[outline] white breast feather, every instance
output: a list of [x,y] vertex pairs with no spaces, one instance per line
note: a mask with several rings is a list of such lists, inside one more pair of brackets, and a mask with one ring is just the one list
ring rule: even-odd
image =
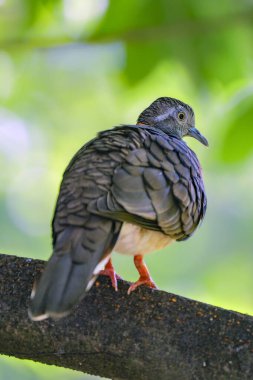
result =
[[114,248],[116,252],[129,255],[143,255],[150,252],[161,249],[171,244],[175,240],[168,236],[158,231],[154,231],[145,229],[133,224],[128,223],[124,223],[121,230],[118,240]]

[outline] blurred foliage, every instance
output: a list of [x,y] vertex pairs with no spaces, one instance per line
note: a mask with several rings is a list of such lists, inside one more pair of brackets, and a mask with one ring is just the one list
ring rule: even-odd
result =
[[243,161],[249,157],[252,153],[253,146],[252,135],[252,126],[253,104],[253,97],[251,96],[238,103],[231,110],[229,118],[229,127],[225,135],[225,143],[221,151],[221,158],[226,162],[232,162]]
[[[131,83],[141,80],[155,68],[161,61],[169,59],[178,60],[189,67],[194,78],[201,84],[206,86],[214,81],[220,81],[225,84],[232,80],[239,79],[243,77],[253,53],[250,41],[252,37],[251,23],[253,19],[253,5],[246,1],[218,1],[206,2],[182,0],[175,2],[164,0],[157,0],[155,6],[152,0],[138,1],[140,2],[126,0],[119,2],[115,0],[111,2],[106,14],[91,37],[91,41],[119,39],[126,42],[126,74]],[[228,66],[228,62],[234,63]]]
[[[191,104],[195,110],[197,126],[210,142],[209,151],[191,139],[186,140],[200,158],[205,178],[209,205],[206,219],[198,232],[188,241],[147,257],[153,277],[160,288],[238,311],[253,313],[252,240],[253,206],[252,198],[253,130],[252,126],[253,112],[253,1],[217,0],[206,2],[199,0],[158,1],[146,0],[0,0],[0,194],[1,252],[46,259],[51,252],[50,222],[62,173],[74,152],[99,131],[121,123],[133,123],[142,109],[159,96],[174,96]],[[50,379],[58,375],[67,379],[89,379],[85,375],[28,362],[2,358],[0,364],[0,380],[15,377],[17,372],[21,379]],[[127,279],[134,280],[137,274],[129,258],[118,255],[114,259],[119,273]]]

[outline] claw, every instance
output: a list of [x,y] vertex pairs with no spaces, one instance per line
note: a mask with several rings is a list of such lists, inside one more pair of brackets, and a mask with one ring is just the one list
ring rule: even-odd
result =
[[152,277],[146,278],[144,278],[140,277],[139,280],[132,284],[129,288],[127,292],[128,295],[132,292],[138,287],[142,285],[145,285],[151,288],[153,288],[157,289],[157,287],[156,285],[151,278]]
[[139,255],[135,255],[137,256],[134,256],[134,263],[140,275],[139,280],[132,284],[129,288],[127,294],[128,292],[128,295],[138,287],[142,285],[145,285],[152,288],[156,288],[157,290],[157,287],[152,279],[146,266],[143,260],[143,256]]
[[117,281],[119,279],[123,279],[118,275],[117,275],[112,264],[111,259],[109,259],[109,260],[105,266],[104,270],[101,270],[99,273],[99,275],[102,275],[109,276],[111,280],[112,285],[116,292],[118,290],[118,286]]

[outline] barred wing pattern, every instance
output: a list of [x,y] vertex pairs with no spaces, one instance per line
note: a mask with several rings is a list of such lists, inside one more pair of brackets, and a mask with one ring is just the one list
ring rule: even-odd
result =
[[[138,127],[139,146],[129,152],[115,169],[112,177],[109,191],[105,194],[92,202],[88,207],[91,212],[124,222],[128,222],[140,225],[142,227],[160,231],[176,240],[183,240],[190,237],[204,216],[206,208],[206,197],[199,163],[195,154],[183,141],[165,134],[152,128]],[[133,133],[133,127],[123,127],[113,130],[117,133]]]

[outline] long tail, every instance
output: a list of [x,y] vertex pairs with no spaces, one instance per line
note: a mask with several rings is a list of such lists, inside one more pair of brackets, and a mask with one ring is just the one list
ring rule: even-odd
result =
[[116,223],[111,220],[102,218],[98,216],[92,216],[87,224],[83,227],[67,227],[57,236],[54,252],[45,269],[36,288],[32,293],[29,314],[30,318],[37,321],[50,317],[59,318],[69,313],[74,305],[85,295],[85,291],[91,286],[95,278],[96,269],[103,259],[109,258],[109,254],[113,248],[120,230],[120,223]]

